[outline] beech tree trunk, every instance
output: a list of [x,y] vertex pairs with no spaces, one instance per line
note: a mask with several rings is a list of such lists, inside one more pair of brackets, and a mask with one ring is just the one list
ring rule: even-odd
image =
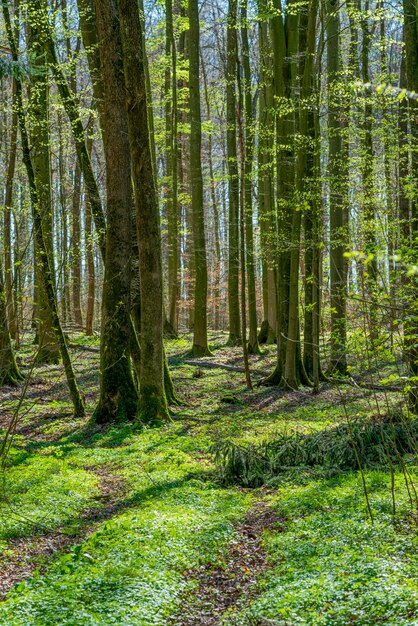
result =
[[238,346],[241,342],[239,294],[239,184],[237,154],[237,113],[236,90],[237,58],[237,0],[229,0],[227,24],[227,58],[226,81],[226,111],[227,133],[227,144],[229,219],[228,248],[228,299],[229,321],[229,344]]
[[[28,10],[31,16],[28,31],[28,46],[33,56],[36,70],[31,77],[29,107],[30,117],[31,157],[35,178],[35,182],[38,194],[38,207],[42,220],[42,228],[44,243],[47,249],[48,259],[54,290],[56,286],[54,263],[53,226],[53,215],[50,162],[49,121],[49,88],[46,61],[41,34],[42,22],[35,19],[36,11],[36,4],[29,3]],[[60,354],[53,327],[52,314],[48,305],[42,274],[42,262],[40,256],[42,252],[35,243],[35,257],[36,265],[35,272],[36,290],[37,336],[39,347],[37,358],[39,362],[52,364],[59,362]]]
[[4,252],[5,286],[6,308],[10,335],[19,345],[19,327],[14,304],[13,281],[14,273],[12,263],[12,249],[11,226],[11,221],[13,202],[13,183],[15,172],[17,145],[17,133],[18,125],[17,114],[15,108],[15,83],[13,80],[13,109],[11,125],[10,142],[5,190],[4,215],[3,221],[4,229]]
[[140,269],[141,321],[141,356],[139,382],[140,386],[139,418],[147,421],[167,419],[168,411],[164,385],[163,312],[163,293],[160,221],[153,169],[153,163],[150,143],[144,59],[144,44],[137,3],[133,0],[119,0],[119,13],[121,30],[126,91],[126,105],[136,208]]
[[336,0],[327,0],[327,53],[328,107],[328,160],[330,215],[330,274],[331,308],[331,349],[329,369],[331,373],[345,375],[347,366],[346,357],[346,278],[344,254],[345,250],[345,240],[344,199],[342,195],[344,173],[342,159],[342,147],[340,113],[340,101],[338,93],[338,86],[340,66],[340,29],[339,6]]
[[130,308],[131,262],[132,202],[131,167],[125,99],[125,87],[121,39],[117,8],[113,0],[96,0],[95,4],[103,86],[104,92],[102,128],[106,167],[107,221],[105,255],[105,269],[102,298],[102,316],[100,366],[100,398],[93,417],[97,424],[136,418],[138,398],[132,375],[130,360]]
[[[48,249],[44,241],[43,230],[43,219],[39,207],[39,201],[35,175],[31,157],[31,153],[23,106],[22,87],[20,80],[16,79],[16,101],[22,148],[23,162],[26,169],[28,179],[35,238],[35,243],[39,252],[39,257],[42,270],[43,286],[46,296],[62,358],[74,410],[74,415],[82,417],[85,415],[85,409],[84,400],[80,393],[71,361],[65,337],[62,329],[58,312],[55,290],[54,278],[48,258]],[[13,61],[17,63],[19,58],[11,23],[9,8],[7,0],[2,0],[3,13],[8,40],[12,53]]]
[[198,4],[197,0],[189,0],[188,6],[189,26],[189,75],[190,109],[190,168],[191,202],[193,237],[195,282],[194,283],[194,333],[192,349],[194,356],[201,356],[210,354],[208,345],[207,332],[207,298],[208,280],[206,250],[204,210],[203,203],[203,184],[201,158],[201,115],[199,78],[200,76],[199,57],[200,37]]

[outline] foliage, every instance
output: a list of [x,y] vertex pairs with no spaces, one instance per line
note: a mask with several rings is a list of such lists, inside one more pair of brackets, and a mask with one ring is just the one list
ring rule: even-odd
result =
[[369,419],[362,419],[341,424],[335,427],[308,434],[302,433],[283,433],[274,440],[259,445],[253,444],[241,445],[229,440],[217,442],[211,448],[224,482],[242,484],[246,486],[259,486],[279,473],[296,466],[303,467],[311,467],[320,466],[324,468],[343,470],[356,470],[363,467],[375,467],[385,465],[389,462],[396,463],[401,460],[402,455],[417,451],[418,420],[400,419],[396,420],[392,419],[374,421]]
[[[387,499],[388,474],[374,471],[365,474],[373,496],[373,504],[376,520],[373,526],[367,519],[361,500],[361,485],[358,475],[350,473],[300,486],[297,479],[274,495],[277,512],[287,521],[283,532],[269,532],[266,537],[266,545],[273,567],[260,583],[259,594],[247,607],[228,619],[223,626],[248,626],[266,624],[278,626],[347,626],[353,624],[368,626],[379,624],[406,626],[415,624],[418,607],[417,560],[417,541],[415,529],[393,524]],[[408,497],[400,475],[396,477],[396,489],[402,498],[401,513],[406,514]]]

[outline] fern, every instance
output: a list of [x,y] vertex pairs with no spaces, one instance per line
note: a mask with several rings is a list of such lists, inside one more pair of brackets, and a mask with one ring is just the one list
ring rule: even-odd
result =
[[257,445],[251,444],[241,445],[229,440],[218,442],[210,447],[223,482],[228,483],[236,483],[246,486],[257,487],[284,471],[296,467],[319,467],[346,471],[359,469],[357,457],[362,467],[382,467],[389,462],[395,464],[407,453],[417,452],[418,420],[403,420],[395,422],[389,419],[377,423],[369,419],[348,424],[342,424],[330,429],[308,434],[282,434],[272,441]]

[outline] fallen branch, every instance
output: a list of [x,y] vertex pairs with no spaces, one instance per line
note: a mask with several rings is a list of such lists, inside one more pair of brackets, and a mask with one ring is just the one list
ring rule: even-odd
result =
[[[226,364],[213,362],[196,360],[196,359],[190,360],[189,359],[182,362],[188,365],[192,365],[204,368],[209,368],[216,369],[214,368],[224,369],[228,371],[231,371],[239,373],[245,373],[245,369],[242,367],[234,366]],[[252,374],[255,375],[265,376],[266,374],[263,372],[257,371],[253,371]]]

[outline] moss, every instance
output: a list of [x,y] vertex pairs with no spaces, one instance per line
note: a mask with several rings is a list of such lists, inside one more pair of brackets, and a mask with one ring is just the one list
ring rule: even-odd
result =
[[181,401],[176,394],[166,358],[164,358],[164,388],[166,399],[168,406],[178,405],[177,406],[181,405]]
[[206,356],[213,356],[213,355],[209,348],[195,344],[193,344],[192,351],[192,356],[198,358]]
[[152,423],[157,423],[167,421],[169,418],[169,414],[165,394],[155,384],[141,387],[137,416],[141,422]]

